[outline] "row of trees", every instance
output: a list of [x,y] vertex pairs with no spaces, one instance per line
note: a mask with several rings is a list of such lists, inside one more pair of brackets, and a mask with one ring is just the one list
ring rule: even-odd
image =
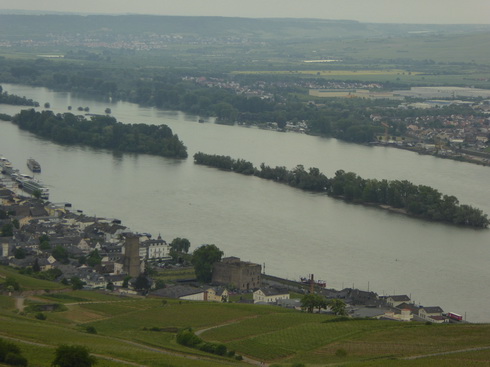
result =
[[29,106],[38,107],[39,103],[25,97],[22,97],[4,92],[2,87],[0,84],[0,104],[18,105],[23,106]]
[[[254,77],[234,76],[234,82],[241,82],[243,88],[260,89],[272,98],[264,98],[239,94],[232,88],[209,87],[188,79],[189,70],[179,71],[175,69],[171,71],[154,68],[123,69],[111,65],[110,69],[95,65],[61,64],[47,60],[32,65],[30,61],[22,60],[13,65],[7,60],[0,60],[0,68],[6,70],[2,79],[15,83],[41,85],[58,90],[62,90],[117,100],[124,100],[165,109],[178,110],[202,116],[215,116],[219,122],[227,123],[260,124],[275,121],[279,127],[284,127],[287,122],[305,121],[312,133],[324,135],[355,142],[368,142],[373,140],[375,133],[384,131],[380,124],[373,124],[369,117],[376,105],[371,101],[366,101],[359,99],[328,101],[321,106],[310,105],[298,99],[298,94],[306,94],[306,89],[298,86],[302,80],[297,78],[286,87],[272,81],[264,84],[263,80],[268,78],[262,75]],[[227,75],[218,75],[223,83],[232,82]],[[376,101],[377,105],[395,103],[387,101]]]
[[330,194],[341,197],[348,201],[359,203],[372,203],[380,205],[385,205],[403,210],[411,215],[435,221],[441,221],[461,225],[482,228],[486,228],[490,223],[488,217],[481,210],[468,205],[460,204],[455,196],[444,195],[434,188],[424,185],[416,185],[406,180],[389,180],[364,179],[352,172],[346,172],[340,169],[330,181]]
[[250,175],[286,184],[290,186],[310,191],[323,192],[335,197],[341,198],[349,202],[382,205],[403,210],[405,213],[425,219],[480,228],[486,228],[490,223],[488,217],[481,210],[468,205],[460,205],[458,199],[453,196],[444,195],[435,189],[425,185],[417,185],[405,180],[389,180],[365,179],[352,172],[338,170],[333,178],[328,178],[316,168],[305,169],[301,164],[290,170],[280,165],[273,168],[262,163],[259,168],[255,168],[252,163],[242,160],[236,160],[228,156],[210,155],[198,151],[194,156],[195,163],[214,167],[229,171]]
[[176,336],[177,343],[192,348],[198,349],[205,352],[214,354],[222,356],[234,357],[237,359],[241,359],[241,356],[235,356],[235,351],[228,351],[227,347],[223,344],[217,343],[206,342],[194,333],[190,328],[186,328],[179,331]]
[[23,129],[59,143],[68,144],[82,144],[94,147],[115,150],[123,152],[142,153],[158,155],[168,157],[187,158],[187,148],[172,131],[167,125],[124,124],[109,116],[93,115],[89,121],[82,116],[78,116],[68,113],[55,115],[52,111],[46,111],[38,112],[31,109],[22,111],[13,117],[13,122]]
[[332,299],[328,300],[324,297],[318,294],[311,293],[304,295],[301,299],[301,305],[303,309],[312,314],[316,308],[318,312],[322,309],[330,308],[335,315],[343,316],[347,315],[345,302],[339,299]]

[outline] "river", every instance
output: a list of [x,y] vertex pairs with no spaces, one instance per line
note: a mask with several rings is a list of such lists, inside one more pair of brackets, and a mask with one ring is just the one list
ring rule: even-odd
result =
[[[168,242],[177,237],[187,237],[191,242],[191,251],[204,243],[215,243],[225,254],[265,265],[266,273],[293,279],[313,274],[333,288],[352,287],[375,291],[380,295],[405,294],[424,306],[440,306],[446,311],[460,313],[473,322],[490,322],[490,312],[486,309],[490,296],[490,230],[475,230],[419,220],[373,208],[350,204],[319,194],[309,193],[258,178],[234,174],[194,164],[191,156],[196,152],[227,155],[251,161],[257,166],[263,162],[269,165],[317,167],[330,178],[339,169],[355,172],[365,178],[406,179],[414,183],[432,186],[445,194],[457,196],[461,203],[475,206],[490,214],[490,168],[427,156],[392,148],[355,145],[328,138],[216,124],[211,121],[197,123],[198,117],[178,112],[164,111],[124,102],[101,102],[41,88],[3,84],[4,91],[36,100],[42,105],[49,101],[53,112],[67,112],[67,107],[90,107],[90,113],[102,114],[108,106],[117,120],[127,123],[167,124],[188,147],[189,157],[186,161],[138,154],[120,154],[78,146],[63,146],[40,139],[8,122],[0,122],[0,152],[25,173],[27,158],[34,157],[43,167],[39,178],[50,187],[52,202],[69,202],[86,214],[119,219],[134,231],[161,234]],[[14,114],[25,107],[0,105],[0,113]]]

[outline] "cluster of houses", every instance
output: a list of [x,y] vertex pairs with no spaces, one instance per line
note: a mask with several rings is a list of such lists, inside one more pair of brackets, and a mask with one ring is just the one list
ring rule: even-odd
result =
[[[402,118],[386,117],[380,114],[373,114],[370,116],[372,121],[381,123],[385,121],[384,127],[395,125],[402,125],[406,127],[405,137],[396,137],[388,135],[384,136],[380,136],[377,138],[385,143],[401,146],[408,146],[417,147],[429,151],[437,151],[441,154],[452,155],[450,154],[460,153],[465,150],[476,153],[481,152],[485,152],[488,147],[490,132],[490,118],[476,115],[469,115],[455,114],[451,115],[441,114],[426,114],[428,115],[406,117]],[[430,103],[431,107],[443,105],[442,103],[447,101],[427,101],[416,105],[426,105]],[[484,104],[473,106],[476,112],[478,108],[482,111],[488,113],[487,108],[490,112],[490,105]],[[456,104],[452,100],[450,104]]]
[[[160,236],[153,240],[149,234],[134,234],[118,220],[87,216],[71,209],[70,203],[58,204],[46,203],[41,200],[19,196],[9,189],[0,186],[0,264],[19,268],[32,268],[36,264],[41,272],[57,269],[57,280],[77,278],[84,283],[86,289],[111,289],[122,294],[136,293],[131,284],[143,271],[147,262],[165,262],[170,260],[170,245]],[[191,301],[229,302],[231,295],[238,294],[241,302],[260,304],[271,304],[289,308],[301,309],[301,299],[290,299],[291,292],[305,293],[305,285],[300,282],[288,286],[276,281],[264,280],[261,265],[245,261],[235,257],[226,257],[213,265],[211,284],[203,285],[191,280],[151,291],[154,296]],[[344,299],[348,312],[355,317],[371,317],[402,321],[414,320],[441,323],[451,320],[440,307],[420,307],[410,302],[410,297],[403,295],[380,297],[375,293],[350,288],[339,291],[318,287],[317,292],[327,298]],[[87,258],[97,253],[98,261],[93,265],[76,259]],[[67,258],[61,260],[54,249],[62,249]],[[9,227],[12,233],[4,233]]]
[[367,317],[387,320],[404,321],[418,321],[434,323],[445,323],[457,321],[462,321],[462,317],[458,317],[459,315],[452,313],[445,313],[441,307],[437,306],[428,306],[430,307],[419,306],[412,302],[409,296],[405,295],[392,295],[379,297],[375,293],[371,292],[355,291],[358,293],[370,294],[364,297],[365,302],[361,301],[357,298],[356,302],[350,306],[350,314],[355,317]]
[[[40,272],[58,268],[61,272],[57,280],[76,277],[85,283],[85,288],[105,288],[110,284],[116,287],[122,286],[126,277],[135,278],[144,271],[144,264],[149,261],[164,261],[170,259],[170,245],[159,236],[155,240],[148,234],[137,234],[132,232],[118,220],[87,216],[80,212],[71,210],[71,205],[67,203],[58,204],[48,203],[37,199],[20,196],[5,187],[0,187],[0,263],[17,268],[25,268],[39,266]],[[87,258],[94,254],[98,257],[97,264],[91,266],[77,259]],[[62,260],[59,255],[65,255]],[[6,233],[7,228],[10,233]]]

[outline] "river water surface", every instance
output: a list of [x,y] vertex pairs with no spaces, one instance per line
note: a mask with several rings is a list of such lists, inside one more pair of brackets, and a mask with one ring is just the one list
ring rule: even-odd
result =
[[[282,133],[252,128],[219,125],[209,121],[198,123],[198,117],[121,102],[101,102],[41,88],[3,84],[4,91],[36,100],[42,105],[49,101],[53,112],[68,112],[67,107],[90,107],[90,113],[102,114],[108,106],[117,120],[126,123],[167,124],[188,147],[189,157],[186,161],[146,155],[120,154],[78,146],[63,146],[40,139],[8,122],[0,122],[0,153],[26,174],[26,159],[32,157],[39,161],[43,169],[39,177],[50,189],[52,202],[69,202],[86,214],[119,219],[134,231],[161,234],[168,242],[177,237],[187,237],[191,242],[191,250],[204,243],[214,243],[229,256],[236,256],[244,260],[264,264],[266,273],[293,279],[313,274],[333,288],[353,287],[385,294],[407,294],[417,303],[427,306],[441,306],[444,310],[463,314],[471,322],[490,322],[490,312],[487,307],[490,300],[490,230],[475,230],[419,220],[373,208],[349,204],[318,194],[309,193],[258,178],[234,174],[194,164],[191,156],[196,152],[227,155],[251,161],[257,166],[263,162],[269,165],[317,167],[330,178],[339,169],[355,172],[365,178],[406,179],[414,183],[432,186],[445,194],[457,196],[461,203],[473,205],[490,214],[490,168],[384,147],[371,147],[346,143],[337,140],[292,133]],[[26,107],[0,105],[0,113],[14,114]]]

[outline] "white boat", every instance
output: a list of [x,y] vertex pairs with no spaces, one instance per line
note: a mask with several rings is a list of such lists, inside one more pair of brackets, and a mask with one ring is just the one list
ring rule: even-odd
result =
[[32,195],[39,191],[40,195],[40,198],[45,200],[49,200],[49,189],[44,186],[40,181],[32,179],[18,179],[20,188],[24,191]]

